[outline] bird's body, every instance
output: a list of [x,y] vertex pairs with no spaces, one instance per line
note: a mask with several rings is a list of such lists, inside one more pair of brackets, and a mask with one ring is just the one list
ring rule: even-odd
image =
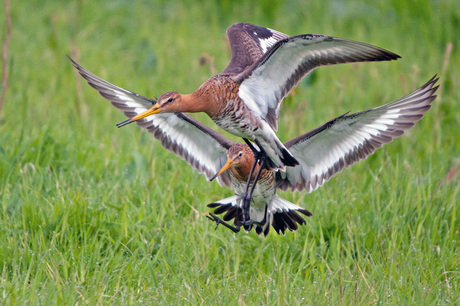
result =
[[[271,225],[277,233],[284,233],[286,229],[294,231],[301,225],[306,223],[299,213],[309,216],[313,216],[309,211],[280,197],[276,193],[277,187],[275,169],[261,169],[261,171],[253,192],[251,205],[249,211],[250,218],[255,222],[248,225],[242,225],[247,233],[254,227],[257,234],[263,233],[267,235]],[[227,153],[228,161],[218,173],[219,175],[228,169],[230,174],[235,195],[231,197],[209,204],[208,207],[213,208],[218,208],[213,212],[216,214],[226,213],[224,217],[224,221],[228,221],[234,219],[234,225],[233,230],[238,231],[243,220],[242,202],[246,186],[246,182],[250,181],[250,188],[254,185],[256,175],[259,165],[256,165],[256,170],[249,179],[251,168],[255,159],[254,154],[248,145],[241,143],[233,143]],[[213,216],[211,220],[219,222],[217,217]]]
[[[285,164],[294,167],[297,163],[283,145],[267,122],[259,118],[252,112],[239,95],[239,84],[231,75],[221,74],[208,79],[198,90],[189,95],[180,95],[180,99],[187,102],[184,104],[192,106],[184,110],[181,106],[182,112],[205,112],[219,127],[232,134],[244,138],[257,139],[258,143],[263,147],[267,154],[273,158],[278,156],[277,150],[281,152],[281,159],[276,160],[275,166]],[[179,94],[174,92],[169,92],[164,95],[163,99],[168,100],[171,96],[174,99],[179,99]]]
[[[359,42],[322,35],[306,34],[289,37],[285,34],[271,29],[246,23],[236,23],[227,29],[231,52],[231,60],[227,67],[218,75],[211,78],[191,94],[181,94],[177,92],[168,92],[160,96],[153,106],[144,112],[118,124],[118,128],[154,114],[184,112],[192,113],[204,112],[219,126],[228,132],[241,137],[249,144],[251,140],[256,143],[259,149],[253,167],[258,162],[265,167],[284,169],[288,166],[293,167],[300,164],[278,138],[276,134],[280,105],[283,99],[305,75],[320,66],[356,62],[398,60],[398,55],[380,48]],[[251,223],[252,219],[247,221],[252,191],[247,183],[244,195],[244,207],[245,215],[243,223]]]
[[[438,79],[434,77],[423,86],[406,96],[393,102],[363,112],[339,116],[310,131],[284,143],[284,145],[300,163],[297,167],[287,167],[285,171],[271,167],[262,170],[253,194],[253,200],[250,210],[250,218],[256,222],[252,224],[242,224],[244,229],[248,231],[255,227],[257,233],[267,234],[271,226],[279,233],[284,233],[286,229],[293,231],[306,222],[299,213],[310,216],[310,212],[278,196],[275,190],[313,191],[345,168],[367,157],[384,144],[400,136],[427,112],[435,98],[434,94],[438,87],[433,87]],[[254,155],[247,145],[233,142],[184,113],[163,113],[137,120],[137,124],[151,133],[160,141],[163,147],[175,153],[209,179],[217,174],[218,183],[234,189],[234,196],[209,204],[216,214],[226,213],[223,218],[224,222],[232,220],[238,227],[243,219],[242,195],[246,181],[253,185],[254,176],[249,180],[250,165],[254,163]],[[129,118],[135,117],[151,108],[155,101],[114,85],[96,76],[72,61],[74,65],[89,84]],[[225,169],[230,159],[234,162]],[[240,159],[236,158],[242,152]]]
[[249,110],[242,100],[238,95],[239,84],[228,75],[218,75],[209,79],[204,83],[193,93],[186,95],[182,95],[175,92],[169,92],[164,94],[161,98],[166,101],[171,98],[175,100],[182,100],[180,108],[186,110],[180,112],[204,112],[220,127],[229,132],[237,136],[244,137],[248,135],[254,135],[262,126],[254,115]]
[[237,23],[227,29],[232,55],[229,65],[219,75],[212,77],[191,94],[181,94],[177,92],[168,92],[159,97],[154,106],[145,112],[120,123],[119,127],[154,114],[163,113],[185,112],[187,113],[204,112],[221,128],[237,136],[255,141],[268,156],[270,166],[284,169],[285,166],[295,166],[299,163],[286,148],[276,135],[279,107],[282,100],[305,75],[320,66],[355,62],[378,61],[386,61],[398,59],[398,55],[380,48],[359,42],[322,35],[306,34],[291,37],[275,30],[245,23]]

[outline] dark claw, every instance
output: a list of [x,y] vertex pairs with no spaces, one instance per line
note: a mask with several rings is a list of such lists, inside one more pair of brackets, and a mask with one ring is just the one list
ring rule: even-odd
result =
[[254,224],[260,226],[264,226],[267,222],[267,215],[268,205],[266,205],[265,208],[265,215],[262,221],[259,222],[249,218],[245,221],[241,221],[236,224],[239,226],[249,226]]
[[[216,222],[216,225],[215,230],[217,230],[217,226],[218,228],[219,224],[221,224],[231,230],[235,233],[237,233],[240,231],[240,227],[239,226],[237,227],[236,228],[230,225],[226,222],[221,219],[215,215],[211,213],[210,212],[208,216],[207,214],[206,217],[212,221]],[[209,216],[210,215],[211,215],[211,217]]]
[[254,225],[264,226],[266,224],[266,220],[262,220],[261,222],[256,221],[252,219],[248,219],[250,220],[237,222],[237,225],[240,226],[247,226]]
[[210,213],[213,216],[211,217],[208,215],[205,216],[212,221],[216,222],[216,226],[215,229],[216,231],[219,224],[220,224],[222,220],[214,215]]

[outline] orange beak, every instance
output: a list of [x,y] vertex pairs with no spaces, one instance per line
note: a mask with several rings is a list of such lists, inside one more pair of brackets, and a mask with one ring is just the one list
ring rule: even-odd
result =
[[153,107],[146,111],[142,113],[115,125],[119,128],[122,127],[131,123],[149,116],[155,114],[159,113],[161,110],[160,106],[157,104],[156,103]]
[[215,179],[215,178],[233,166],[234,162],[233,160],[229,158],[224,166],[209,180],[211,181]]

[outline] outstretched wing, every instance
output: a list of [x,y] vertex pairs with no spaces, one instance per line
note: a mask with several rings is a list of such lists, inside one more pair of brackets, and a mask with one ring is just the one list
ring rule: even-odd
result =
[[229,64],[221,74],[237,74],[243,72],[246,67],[250,66],[263,56],[264,53],[279,40],[289,37],[287,35],[271,29],[247,23],[235,23],[227,29],[227,37],[228,35],[231,51],[231,59]]
[[322,185],[337,173],[359,161],[366,158],[384,144],[400,136],[425,115],[422,115],[431,108],[431,103],[437,98],[434,94],[439,86],[433,87],[438,80],[435,76],[427,83],[410,94],[398,100],[370,110],[349,115],[345,114],[330,121],[307,133],[291,140],[285,144],[296,159],[301,163],[298,167],[286,168],[286,172],[280,171],[276,172],[277,187],[283,190],[289,189],[294,190],[305,190],[309,193]]
[[[188,115],[181,113],[175,113],[173,114],[158,114],[150,116],[136,122],[140,126],[144,128],[160,141],[163,147],[179,156],[200,173],[204,173],[209,180],[225,163],[227,159],[226,153],[232,142],[213,130],[200,123]],[[157,101],[142,96],[114,85],[94,75],[69,58],[82,77],[105,98],[110,101],[113,105],[124,113],[129,118],[144,112],[150,108]],[[219,183],[231,188],[232,184],[229,172],[225,172],[217,178]]]
[[291,37],[278,41],[255,63],[241,75],[242,81],[239,90],[239,95],[246,104],[257,116],[266,120],[273,129],[277,130],[277,121],[279,117],[279,107],[282,100],[305,75],[319,66],[354,62],[383,61],[396,60],[399,56],[386,50],[374,46],[359,42],[322,35],[305,34]]

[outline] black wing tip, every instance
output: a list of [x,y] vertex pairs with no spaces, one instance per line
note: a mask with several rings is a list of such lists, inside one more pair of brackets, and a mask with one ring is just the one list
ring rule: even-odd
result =
[[[424,85],[427,86],[431,86],[429,85],[433,86],[437,83],[440,78],[439,76],[438,78],[438,74],[436,74]],[[439,87],[439,85],[437,85],[437,86],[433,88],[437,90]]]
[[[68,55],[67,56],[67,57],[74,67],[83,78],[87,80],[88,84],[94,87],[90,82],[89,78],[91,74],[79,64]],[[96,90],[98,89],[96,88],[95,88]]]
[[395,53],[388,50],[377,47],[373,47],[379,49],[375,50],[371,50],[367,56],[371,56],[363,61],[390,61],[397,60],[403,57]]
[[75,65],[76,64],[77,64],[71,57],[70,55],[66,55],[66,56],[68,59],[69,60]]
[[346,44],[351,43],[355,47],[360,46],[359,50],[362,54],[355,54],[354,56],[355,58],[350,62],[366,62],[385,61],[389,61],[396,60],[402,58],[400,55],[393,52],[368,43],[331,36],[318,34],[305,34],[297,36],[316,37],[321,37],[327,41],[339,41],[346,42]]
[[311,217],[312,213],[305,209],[300,208],[298,209],[274,213],[273,216],[272,226],[279,236],[281,233],[284,235],[287,228],[290,232],[294,232],[301,226],[307,224],[305,219],[297,213],[301,213],[307,217]]
[[389,60],[397,60],[403,57],[401,57],[401,56],[397,54],[387,50],[385,50],[385,52],[388,56]]
[[282,154],[281,161],[283,162],[284,166],[294,167],[298,165],[299,165],[299,163],[295,157],[287,150],[283,148],[281,150]]
[[215,202],[207,204],[207,207],[210,208],[223,207],[221,206],[229,207],[233,204],[231,203],[222,203]]
[[69,56],[71,55],[67,55],[68,60],[69,60],[74,67],[75,68],[77,69],[80,74],[81,74],[81,69],[82,67],[74,60]]
[[416,93],[416,92],[420,94],[425,94],[430,91],[430,96],[423,100],[426,100],[431,99],[430,103],[435,100],[435,98],[438,96],[434,95],[439,88],[440,87],[439,83],[438,85],[435,84],[439,81],[440,77],[439,78],[437,73],[432,78],[413,92],[410,94]]
[[72,58],[71,57],[70,55],[66,55],[68,59],[72,64],[79,72],[83,77],[83,72],[84,68],[80,65]]
[[312,217],[313,215],[311,212],[305,209],[300,209],[296,210],[296,211],[301,213],[308,217]]
[[367,58],[363,61],[390,61],[397,60],[403,57],[397,54],[387,50],[383,49],[379,49],[380,53],[376,56],[375,57],[372,53],[370,58]]

